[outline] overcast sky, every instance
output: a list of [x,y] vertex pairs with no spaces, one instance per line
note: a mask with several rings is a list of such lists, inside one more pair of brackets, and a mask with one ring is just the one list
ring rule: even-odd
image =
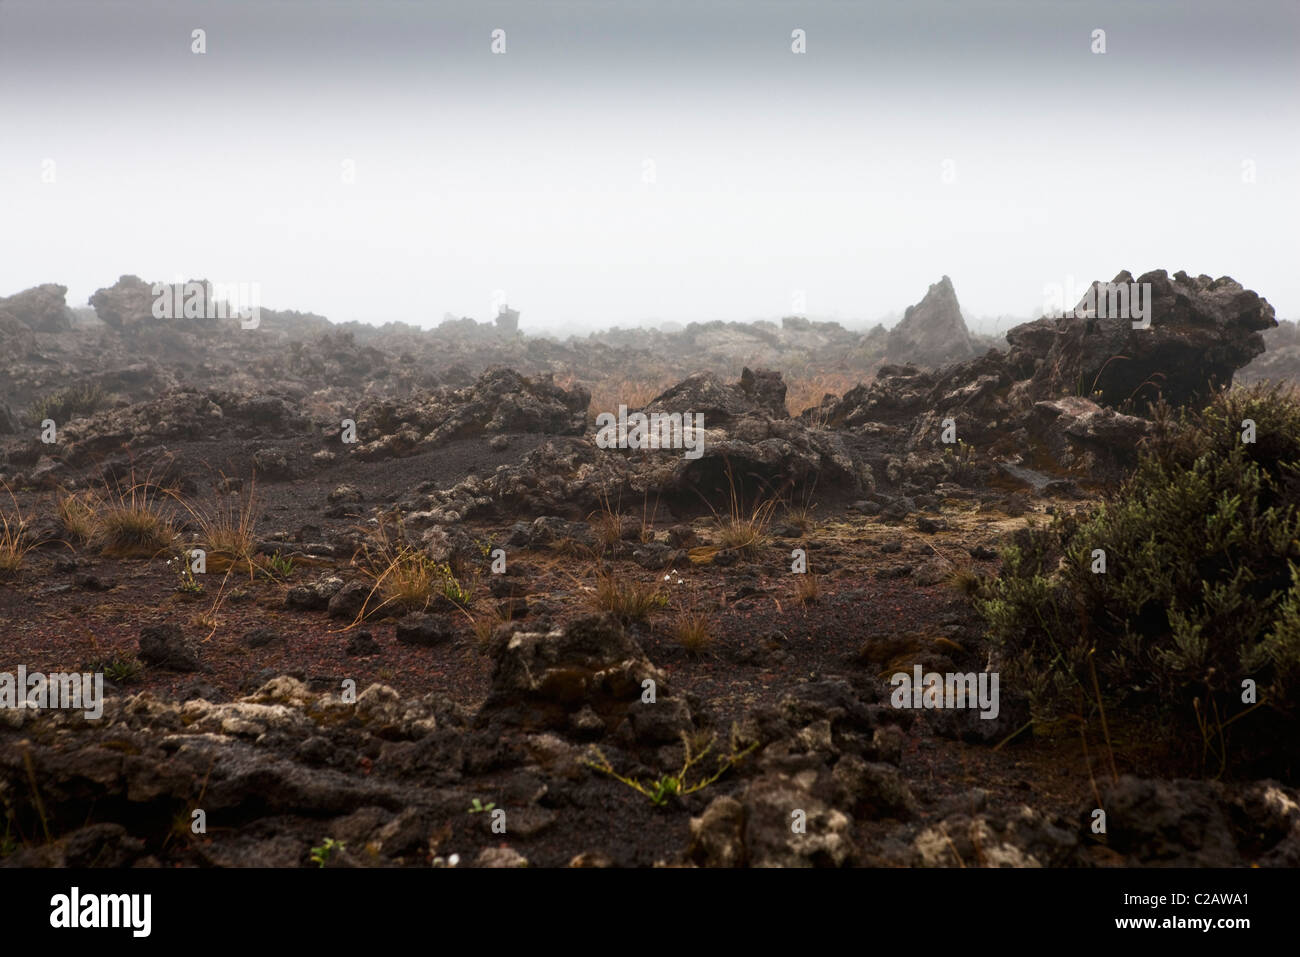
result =
[[[498,295],[520,310],[525,330],[597,327],[641,321],[776,318],[796,311],[857,324],[905,308],[946,272],[968,316],[1039,315],[1046,286],[1161,268],[1232,276],[1270,299],[1281,317],[1300,317],[1296,230],[1300,202],[1300,2],[1063,0],[831,2],[408,2],[0,0],[0,295],[46,281],[67,284],[74,306],[122,274],[261,283],[263,306],[317,311],[339,321],[438,323],[446,312],[488,319]],[[206,30],[206,54],[192,53],[192,30]],[[1105,29],[1106,54],[1091,53],[1093,30]],[[794,29],[806,31],[806,54],[791,52]],[[505,30],[505,54],[492,53],[493,30]]]

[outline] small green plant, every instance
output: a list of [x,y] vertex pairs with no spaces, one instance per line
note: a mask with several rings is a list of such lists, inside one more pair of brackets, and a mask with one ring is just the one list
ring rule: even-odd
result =
[[946,445],[942,451],[942,460],[946,478],[959,484],[965,484],[978,477],[974,465],[974,446],[959,438],[954,446]]
[[287,578],[292,572],[294,565],[293,559],[278,552],[264,560],[264,570],[269,577],[276,578]]
[[81,385],[67,388],[38,400],[29,408],[28,416],[32,424],[38,425],[47,419],[52,420],[59,425],[79,416],[89,415],[101,408],[107,396],[101,387],[93,385]]
[[456,604],[462,606],[469,604],[472,599],[472,590],[457,578],[448,564],[443,563],[437,565],[437,572],[441,579],[441,591],[444,597]]
[[482,803],[479,798],[473,798],[467,813],[471,814],[491,812],[495,807],[495,802]]
[[757,741],[741,749],[738,729],[733,724],[728,754],[717,756],[716,769],[712,775],[700,777],[693,782],[689,781],[692,770],[711,752],[716,736],[711,734],[702,744],[684,731],[681,736],[684,749],[683,765],[677,773],[644,782],[618,774],[600,749],[593,745],[591,750],[594,758],[584,761],[588,766],[609,776],[647,797],[654,806],[663,806],[674,796],[686,796],[700,791],[714,783],[758,746]]
[[107,680],[117,684],[129,684],[138,681],[143,673],[143,665],[139,660],[131,656],[116,652],[111,658],[94,661],[88,665],[88,670],[93,673],[102,673]]
[[189,595],[199,595],[203,593],[205,587],[197,579],[193,570],[191,559],[187,552],[181,552],[176,556],[167,560],[166,567],[173,571],[177,579],[175,590],[179,593]]
[[317,864],[321,868],[325,868],[335,853],[340,853],[346,850],[346,843],[337,841],[332,838],[326,838],[321,846],[311,848],[310,858],[312,862]]

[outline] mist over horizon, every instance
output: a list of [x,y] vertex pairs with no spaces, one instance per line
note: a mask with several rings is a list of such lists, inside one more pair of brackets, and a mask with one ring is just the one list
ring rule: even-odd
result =
[[[265,307],[315,312],[334,320],[436,326],[446,313],[488,320],[500,300],[520,310],[525,332],[559,334],[646,323],[771,319],[794,313],[860,327],[900,314],[946,273],[973,330],[993,332],[1042,313],[1043,287],[1161,269],[1230,276],[1269,299],[1282,319],[1300,315],[1300,280],[1284,226],[1300,212],[1300,113],[1295,100],[1300,7],[1282,3],[889,4],[867,9],[838,4],[702,4],[439,4],[36,2],[0,1],[0,207],[15,231],[0,255],[0,295],[49,281],[66,285],[73,306],[123,275],[259,283]],[[191,52],[191,30],[206,30],[206,53]],[[1106,54],[1091,53],[1090,34],[1105,29]],[[794,29],[806,31],[806,53],[791,53]],[[505,53],[491,52],[495,29],[505,30]]]
[[[1134,931],[1238,932],[1285,925],[1300,861],[1300,418],[1300,1],[1256,0],[0,0],[0,538],[0,887],[19,937],[72,930],[246,950],[250,934],[299,947],[313,929],[372,948],[378,934],[437,930],[430,887],[456,930],[500,948],[502,925],[538,940],[543,927],[621,941],[640,929],[617,907],[607,933],[552,871],[638,871],[734,891],[738,869],[866,870],[886,930],[977,929],[982,940],[1023,940],[1036,921],[1073,943]],[[817,878],[816,916],[854,918],[864,909],[858,878]],[[771,923],[804,926],[784,892],[750,921],[772,951]],[[636,907],[690,941],[679,895]],[[514,870],[507,887],[446,872]]]

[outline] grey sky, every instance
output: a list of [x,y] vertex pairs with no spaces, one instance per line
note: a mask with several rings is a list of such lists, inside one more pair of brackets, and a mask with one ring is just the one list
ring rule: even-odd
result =
[[[590,327],[647,320],[745,319],[790,314],[800,293],[810,315],[859,322],[905,308],[946,272],[968,315],[1038,314],[1045,286],[1161,267],[1230,275],[1269,298],[1282,317],[1300,315],[1293,226],[1300,211],[1300,4],[1173,2],[624,3],[198,2],[0,0],[0,295],[47,280],[68,284],[74,305],[122,273],[261,283],[264,306],[318,311],[337,320],[439,322],[446,311],[488,318],[496,289],[523,313],[524,328]],[[206,29],[207,54],[191,54],[192,29]],[[1105,29],[1107,54],[1090,53],[1092,29]],[[791,53],[793,29],[807,31],[807,53]],[[491,53],[491,31],[506,30],[506,54]]]

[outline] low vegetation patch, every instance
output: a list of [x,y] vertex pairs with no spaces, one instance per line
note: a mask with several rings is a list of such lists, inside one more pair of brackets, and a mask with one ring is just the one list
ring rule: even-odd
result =
[[67,388],[38,400],[28,409],[28,417],[32,425],[39,425],[47,419],[61,425],[77,417],[91,415],[104,406],[107,396],[103,389],[94,385],[80,385]]
[[1174,732],[1178,758],[1212,776],[1236,766],[1295,779],[1300,761],[1294,742],[1300,731],[1300,416],[1298,394],[1274,386],[1222,391],[1202,410],[1175,416],[1166,408],[1157,408],[1155,432],[1134,474],[1110,500],[1088,518],[1060,517],[1048,528],[1023,531],[1004,551],[1002,576],[980,589],[976,605],[1003,657],[1003,687],[1026,687],[1036,716],[1054,717],[1084,708],[1111,714],[1111,724],[1139,713]]
[[596,585],[590,601],[595,610],[611,612],[624,622],[641,621],[666,605],[667,599],[656,584],[618,576],[613,571],[602,571],[597,573]]
[[[435,561],[425,552],[407,541],[400,522],[394,523],[381,522],[371,544],[363,552],[363,564],[375,582],[366,604],[366,615],[381,610],[399,614],[426,610],[442,598],[463,609],[472,601],[472,588],[458,578],[449,564]],[[371,604],[376,595],[381,596],[378,604]]]
[[92,543],[98,546],[106,558],[151,558],[170,548],[176,535],[170,503],[175,495],[148,479],[137,481],[133,472],[123,483],[108,485],[103,493],[88,494],[85,501],[94,512]]
[[[600,749],[594,745],[586,765],[607,775],[642,794],[656,806],[663,806],[675,797],[682,797],[702,790],[715,782],[757,747],[756,742],[742,748],[737,729],[733,725],[728,753],[717,755],[715,773],[706,776],[695,768],[712,750],[716,736],[710,734],[702,742],[693,740],[691,735],[682,732],[684,755],[682,767],[674,774],[665,775],[655,780],[643,781],[618,774]],[[691,780],[693,774],[699,776]]]
[[226,492],[224,483],[214,504],[198,505],[177,497],[178,501],[192,517],[198,529],[196,546],[203,548],[206,553],[206,564],[208,572],[221,572],[234,569],[254,574],[254,559],[258,544],[256,528],[256,485],[250,483],[249,491]]

